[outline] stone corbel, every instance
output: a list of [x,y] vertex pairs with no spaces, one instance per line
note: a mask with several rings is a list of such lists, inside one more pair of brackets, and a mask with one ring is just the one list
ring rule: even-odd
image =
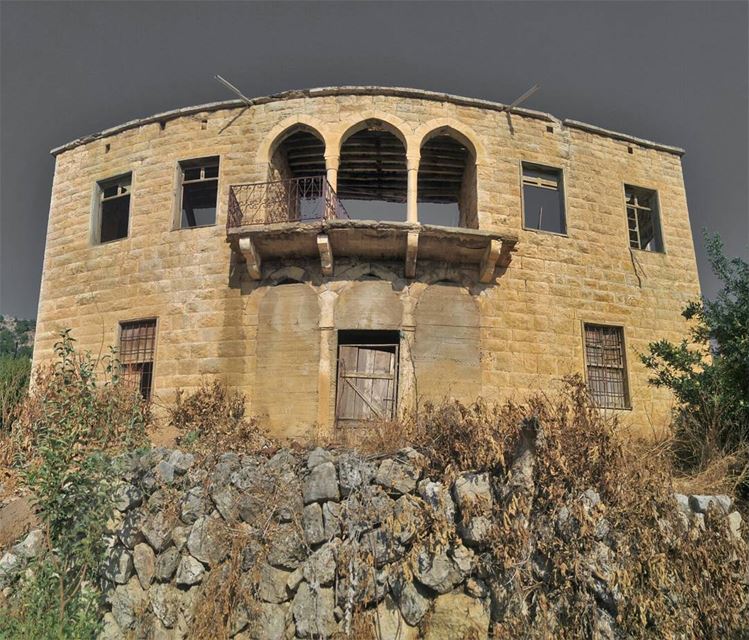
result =
[[332,276],[334,271],[334,262],[331,244],[328,235],[322,234],[317,236],[317,245],[320,257],[322,274],[326,276]]
[[490,283],[494,279],[494,275],[496,264],[501,252],[502,243],[498,240],[492,239],[486,249],[481,261],[479,272],[479,281],[482,283]]
[[407,241],[405,261],[405,274],[407,278],[414,278],[416,274],[416,267],[418,250],[419,230],[409,230],[407,236]]
[[261,258],[254,245],[251,238],[247,237],[243,237],[239,239],[239,249],[245,261],[247,272],[250,278],[254,280],[257,280],[261,279]]

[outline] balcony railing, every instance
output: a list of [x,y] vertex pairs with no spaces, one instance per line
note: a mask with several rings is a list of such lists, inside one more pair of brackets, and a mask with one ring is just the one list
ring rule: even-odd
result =
[[227,229],[256,225],[263,225],[287,222],[308,222],[337,219],[348,219],[349,216],[336,194],[324,176],[316,176],[260,183],[234,185],[230,187]]

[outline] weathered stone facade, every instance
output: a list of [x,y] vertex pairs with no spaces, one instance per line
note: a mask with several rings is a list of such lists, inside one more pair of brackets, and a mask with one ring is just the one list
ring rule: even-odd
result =
[[[637,354],[656,338],[680,339],[687,329],[680,310],[700,293],[680,160],[681,150],[522,109],[505,112],[499,104],[410,90],[343,88],[290,93],[244,103],[228,102],[179,111],[131,123],[57,149],[34,357],[35,365],[52,359],[56,330],[70,328],[81,347],[97,352],[118,342],[119,322],[152,317],[158,321],[153,394],[168,403],[179,388],[190,389],[216,376],[247,394],[250,411],[262,417],[276,434],[303,438],[314,425],[330,430],[335,421],[338,330],[400,330],[398,365],[398,406],[404,408],[418,398],[500,399],[545,389],[566,374],[585,373],[584,322],[623,326],[631,409],[617,411],[623,421],[646,434],[666,426],[672,402],[667,392],[651,388]],[[269,180],[268,167],[281,139],[302,127],[323,139],[328,180],[334,187],[342,141],[375,120],[404,142],[409,184],[406,230],[420,229],[415,189],[421,145],[436,131],[456,137],[474,156],[475,190],[462,197],[476,212],[476,234],[489,232],[513,239],[512,255],[485,278],[476,273],[486,266],[418,257],[411,273],[402,260],[359,255],[333,256],[332,268],[294,250],[294,229],[288,232],[290,250],[265,259],[255,279],[226,233],[230,185]],[[216,225],[175,229],[179,161],[209,156],[220,157]],[[562,169],[567,233],[555,234],[523,228],[521,162]],[[97,181],[132,171],[129,236],[106,244],[93,243],[92,191]],[[624,183],[657,191],[664,252],[637,251],[629,247]],[[364,225],[352,246],[366,246],[370,231]]]

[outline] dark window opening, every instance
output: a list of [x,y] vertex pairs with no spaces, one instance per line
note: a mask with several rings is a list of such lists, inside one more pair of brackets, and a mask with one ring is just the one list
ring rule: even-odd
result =
[[97,183],[98,191],[98,204],[99,230],[98,239],[101,244],[128,237],[129,223],[131,180],[131,173],[122,176]]
[[564,205],[562,174],[561,170],[523,162],[522,168],[524,228],[562,234],[566,234],[566,225]]
[[418,215],[420,223],[448,226],[478,228],[477,212],[475,160],[471,152],[462,144],[448,135],[438,135],[431,138],[422,146],[418,177],[418,202],[420,203]]
[[401,140],[375,121],[370,126],[348,137],[341,146],[336,193],[352,219],[362,219],[392,221],[402,221],[406,219],[407,181],[407,170],[405,146]]
[[150,400],[152,388],[156,332],[156,319],[131,322],[124,322],[120,324],[120,335],[119,360],[123,381],[137,390],[145,400]]
[[336,423],[338,427],[355,427],[360,423],[375,420],[388,420],[395,417],[398,389],[398,363],[400,340],[400,332],[395,331],[343,330],[338,332],[338,361],[336,403]]
[[647,251],[662,252],[663,248],[656,191],[625,185],[628,232],[630,247]]
[[218,189],[219,158],[214,157],[180,162],[181,174],[181,213],[180,228],[189,228],[214,225],[216,220],[216,213]]
[[624,409],[629,407],[629,395],[627,381],[623,328],[619,327],[589,324],[585,324],[585,352],[587,371],[587,381],[592,398],[599,407]]

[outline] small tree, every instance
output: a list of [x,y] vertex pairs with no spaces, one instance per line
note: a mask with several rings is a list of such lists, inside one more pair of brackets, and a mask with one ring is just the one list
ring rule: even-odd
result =
[[[737,472],[746,479],[749,463],[749,264],[740,258],[729,259],[724,254],[723,245],[719,236],[706,236],[706,244],[713,271],[724,284],[714,300],[701,299],[688,304],[681,315],[692,322],[689,337],[676,344],[663,340],[649,344],[649,354],[640,356],[643,362],[653,373],[650,382],[656,386],[671,389],[679,404],[675,417],[675,451],[677,460],[686,471],[701,471],[721,456],[735,456],[739,462]],[[745,479],[744,490],[749,489]]]

